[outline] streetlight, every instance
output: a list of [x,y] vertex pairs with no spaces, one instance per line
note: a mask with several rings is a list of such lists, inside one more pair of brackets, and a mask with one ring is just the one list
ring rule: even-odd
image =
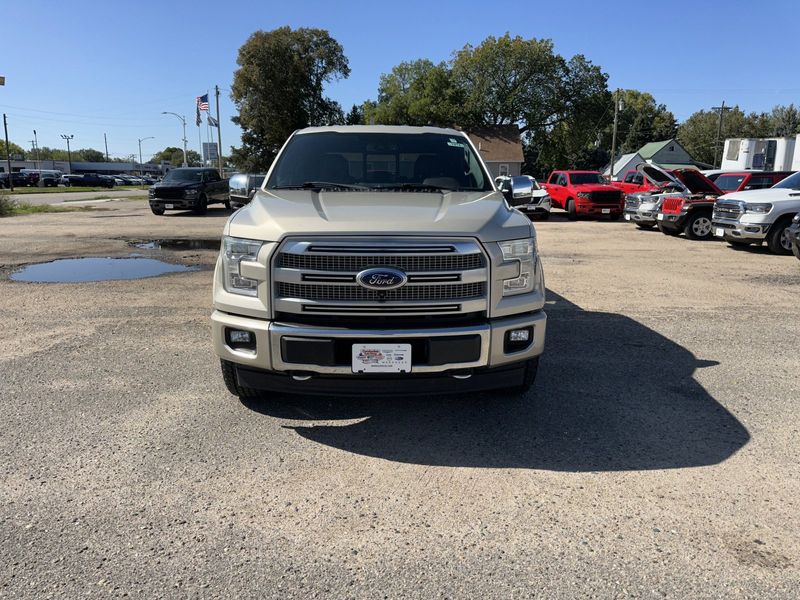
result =
[[71,173],[72,167],[71,163],[71,159],[70,140],[74,138],[74,135],[70,134],[69,135],[65,134],[61,134],[61,138],[65,140],[67,145],[68,155],[69,169],[70,175]]
[[143,138],[139,139],[138,138],[140,165],[140,176],[143,175],[142,170],[142,164],[143,162],[142,157],[142,150],[141,145],[142,141],[148,140],[151,139],[156,139],[152,136],[151,136]]
[[188,167],[187,158],[187,149],[186,126],[186,121],[185,117],[173,112],[166,111],[162,111],[162,114],[169,114],[174,116],[179,119],[182,123],[183,127],[183,154],[184,158],[182,167]]

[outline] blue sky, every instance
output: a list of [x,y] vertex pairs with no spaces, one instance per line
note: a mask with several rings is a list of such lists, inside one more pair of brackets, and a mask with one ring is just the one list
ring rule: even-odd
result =
[[621,0],[614,2],[577,1],[559,3],[534,1],[456,2],[344,2],[295,0],[289,3],[226,1],[53,1],[4,2],[1,20],[14,26],[3,28],[0,74],[6,77],[6,87],[0,87],[0,110],[9,114],[9,138],[27,148],[36,128],[40,146],[63,147],[60,133],[74,134],[73,147],[103,148],[103,132],[108,134],[109,153],[118,157],[138,153],[137,138],[156,137],[142,143],[145,158],[167,145],[180,146],[180,122],[160,111],[172,111],[187,115],[189,148],[198,149],[198,131],[194,124],[194,98],[218,84],[223,91],[221,104],[223,147],[239,143],[239,132],[229,120],[236,110],[228,97],[238,49],[252,32],[287,25],[326,28],[343,46],[353,72],[348,79],[330,86],[327,93],[348,110],[352,104],[375,97],[379,75],[404,60],[426,57],[436,61],[448,59],[453,51],[468,43],[477,45],[488,35],[510,34],[554,40],[557,52],[568,57],[581,52],[610,75],[610,87],[635,88],[652,93],[682,120],[698,109],[718,105],[723,99],[748,111],[765,111],[777,104],[800,103],[797,36],[800,6],[796,0],[775,0],[767,5],[741,0],[655,3]]

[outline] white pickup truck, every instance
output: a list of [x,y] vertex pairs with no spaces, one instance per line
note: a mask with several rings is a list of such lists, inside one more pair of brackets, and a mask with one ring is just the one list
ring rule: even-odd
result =
[[544,278],[532,222],[507,204],[469,138],[462,131],[424,127],[352,126],[311,128],[294,132],[276,157],[264,183],[251,202],[228,219],[214,278],[212,328],[213,342],[228,390],[243,399],[273,393],[371,395],[454,393],[501,388],[525,391],[533,384],[544,347],[546,326]]
[[732,245],[746,245],[766,243],[770,251],[776,254],[792,254],[792,247],[789,232],[793,217],[800,211],[800,171],[783,180],[771,188],[730,193],[719,197],[714,205],[712,225],[715,236],[723,239]]

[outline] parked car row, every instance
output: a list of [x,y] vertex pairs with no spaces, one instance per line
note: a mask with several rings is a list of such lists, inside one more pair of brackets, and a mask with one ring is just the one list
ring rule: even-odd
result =
[[652,186],[652,190],[626,195],[625,219],[634,223],[641,229],[658,228],[662,233],[675,236],[683,234],[689,239],[702,240],[718,237],[733,246],[766,245],[773,254],[794,254],[800,259],[800,172],[792,174],[785,172],[749,172],[718,174],[714,182],[698,171],[691,169],[664,170],[654,165],[643,164],[636,168]]

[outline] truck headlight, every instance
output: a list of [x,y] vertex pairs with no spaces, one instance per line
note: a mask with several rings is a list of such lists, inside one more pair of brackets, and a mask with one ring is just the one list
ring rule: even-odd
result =
[[534,288],[535,265],[536,259],[536,247],[535,238],[518,239],[498,243],[503,255],[504,262],[519,261],[519,277],[503,280],[503,296],[507,296],[532,292]]
[[252,240],[225,236],[222,241],[221,256],[222,260],[224,288],[227,292],[247,296],[257,296],[257,289],[258,281],[254,279],[243,277],[240,272],[240,261],[256,261],[259,252],[264,242],[257,240]]
[[743,205],[746,213],[751,213],[764,214],[769,213],[772,209],[773,205],[770,203],[747,203]]
[[589,192],[578,192],[577,195],[578,197],[583,198],[587,198],[587,199],[591,197],[591,193]]
[[184,190],[184,197],[189,199],[194,198],[198,195],[198,190],[196,189],[186,189],[188,190]]

